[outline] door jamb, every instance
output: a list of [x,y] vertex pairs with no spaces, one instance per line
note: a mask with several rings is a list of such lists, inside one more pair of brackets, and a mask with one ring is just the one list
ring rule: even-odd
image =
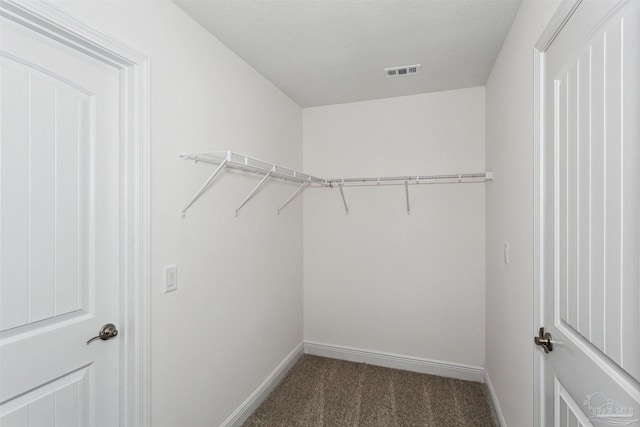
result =
[[[533,336],[537,335],[538,328],[542,327],[544,290],[542,281],[544,264],[543,247],[544,226],[543,222],[544,202],[543,162],[544,110],[544,62],[545,54],[568,21],[582,2],[582,0],[563,0],[545,28],[534,46],[534,188],[534,319],[533,323],[534,327]],[[532,346],[534,365],[534,415],[534,425],[544,426],[545,418],[544,379],[543,354],[536,346]]]
[[126,334],[122,334],[120,361],[120,426],[150,426],[150,385],[149,256],[150,239],[149,202],[150,193],[149,180],[149,112],[150,106],[149,59],[138,52],[103,34],[50,3],[39,0],[27,2],[16,0],[0,0],[0,15],[16,22],[117,69],[120,73],[121,119],[120,141],[121,155],[120,220],[121,224],[120,247],[121,325]]

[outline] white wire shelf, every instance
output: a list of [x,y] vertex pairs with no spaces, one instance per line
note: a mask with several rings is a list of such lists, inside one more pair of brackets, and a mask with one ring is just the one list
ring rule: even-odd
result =
[[310,182],[324,185],[327,184],[325,180],[279,165],[264,161],[254,158],[230,151],[220,151],[215,152],[196,154],[181,154],[180,157],[197,162],[201,162],[219,165],[226,161],[225,167],[238,170],[265,175],[270,174],[271,177],[299,183],[306,182]]
[[257,174],[265,176],[260,182],[242,202],[235,212],[236,216],[240,210],[262,187],[270,177],[281,179],[285,181],[295,182],[301,184],[291,196],[278,210],[278,215],[308,184],[314,184],[326,186],[330,185],[325,180],[282,166],[257,159],[227,150],[215,152],[198,154],[181,154],[180,157],[197,162],[201,162],[213,164],[218,166],[202,187],[196,193],[187,205],[182,210],[183,217],[186,212],[193,204],[204,192],[215,178],[226,168],[234,169]]
[[378,177],[350,178],[335,178],[327,180],[330,186],[342,185],[346,186],[379,185],[402,185],[406,182],[409,184],[427,184],[450,183],[459,183],[482,182],[490,181],[494,178],[492,172],[479,172],[475,173],[447,174],[418,175],[406,176]]
[[324,187],[338,187],[347,215],[349,211],[343,188],[351,186],[404,185],[405,189],[407,213],[410,213],[409,195],[408,186],[416,184],[471,183],[485,182],[494,180],[492,172],[487,172],[401,176],[348,178],[323,179],[286,167],[247,156],[228,150],[197,154],[181,154],[182,159],[217,165],[215,170],[182,210],[183,217],[186,212],[201,196],[216,177],[227,168],[253,173],[264,177],[258,184],[245,198],[235,211],[236,216],[245,204],[259,191],[269,178],[274,178],[299,184],[298,188],[277,210],[278,214],[297,196],[309,185]]

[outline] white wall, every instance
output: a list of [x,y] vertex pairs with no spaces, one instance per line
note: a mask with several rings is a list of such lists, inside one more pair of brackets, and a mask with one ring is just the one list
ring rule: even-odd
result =
[[[487,215],[486,220],[487,316],[486,369],[498,399],[499,405],[508,426],[533,426],[533,323],[533,162],[534,158],[533,135],[533,47],[558,5],[559,1],[524,0],[520,10],[495,64],[486,87],[487,143],[486,160],[487,168],[494,170],[495,180],[487,189],[486,197]],[[510,244],[510,265],[503,263],[503,246],[506,241]]]
[[[299,200],[277,217],[274,209],[294,188],[272,182],[234,219],[232,211],[257,181],[245,176],[223,176],[182,220],[178,211],[211,171],[208,165],[194,165],[178,159],[177,153],[231,149],[296,167],[302,166],[302,114],[301,109],[169,2],[62,2],[63,6],[87,22],[151,57],[152,65],[152,401],[154,426],[219,425],[302,339],[302,215]],[[411,186],[412,214],[405,215],[403,187],[346,189],[351,214],[345,217],[338,190],[308,190],[304,196],[304,332],[306,340],[484,366],[485,222],[485,185]],[[532,200],[533,153],[532,142],[532,46],[559,2],[525,0],[491,75],[486,91],[487,131],[487,168],[496,171],[496,181],[486,186],[487,369],[509,426],[532,426]],[[378,175],[484,170],[484,88],[470,89],[308,109],[304,111],[304,169],[319,176]],[[161,294],[161,267],[175,262],[179,269],[179,291]],[[502,243],[511,242],[511,265],[502,265]]]
[[[150,57],[152,79],[151,138],[152,312],[152,420],[154,426],[218,426],[243,402],[302,339],[302,217],[300,200],[294,203],[278,217],[275,208],[296,188],[286,184],[271,183],[234,218],[233,210],[257,182],[256,178],[229,174],[221,177],[181,220],[180,210],[212,171],[212,166],[183,161],[177,157],[179,153],[230,149],[295,167],[302,167],[302,113],[299,107],[170,2],[65,2],[61,5],[101,31],[111,35]],[[162,294],[162,266],[173,263],[178,265],[179,290]]]
[[[305,341],[337,345],[480,366],[484,365],[485,184],[410,186],[411,214],[406,215],[404,187],[345,188],[350,214],[345,215],[338,189],[308,189],[304,195],[304,301]],[[304,109],[304,170],[321,177],[376,176],[484,171],[485,142],[484,87]]]

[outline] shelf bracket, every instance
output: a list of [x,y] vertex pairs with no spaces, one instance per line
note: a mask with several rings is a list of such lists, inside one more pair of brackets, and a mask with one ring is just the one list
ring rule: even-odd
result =
[[249,194],[243,201],[235,211],[235,216],[237,216],[241,208],[258,192],[275,170],[275,166],[272,170],[267,173],[264,177],[258,184]]
[[407,214],[410,214],[410,210],[409,195],[408,185],[408,181],[405,181],[404,184],[405,187],[406,203]]
[[200,197],[210,184],[226,166],[228,162],[228,158],[227,158],[221,162],[216,169],[210,176],[204,184],[198,191],[187,205],[183,208],[182,212],[182,216],[185,216],[186,212],[196,200]]
[[280,213],[293,199],[311,183],[310,179],[301,184],[295,191],[284,203],[277,211],[277,214],[280,215]]
[[349,213],[349,211],[345,196],[343,190],[343,185],[341,182],[339,185],[339,190],[341,195],[345,210],[345,214],[348,215]]

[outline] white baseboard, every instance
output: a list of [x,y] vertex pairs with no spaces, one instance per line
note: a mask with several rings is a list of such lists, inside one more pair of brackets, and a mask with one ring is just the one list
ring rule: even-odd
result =
[[495,411],[500,427],[507,427],[506,421],[502,412],[494,389],[489,376],[488,372],[485,371],[485,382],[487,386]]
[[319,343],[304,342],[304,352],[308,354],[343,360],[409,371],[478,382],[483,382],[485,377],[485,372],[483,367],[413,357],[394,354]]
[[304,345],[301,343],[293,349],[265,380],[221,425],[221,427],[238,427],[242,425],[251,414],[255,411],[271,392],[282,380],[286,374],[304,353]]

